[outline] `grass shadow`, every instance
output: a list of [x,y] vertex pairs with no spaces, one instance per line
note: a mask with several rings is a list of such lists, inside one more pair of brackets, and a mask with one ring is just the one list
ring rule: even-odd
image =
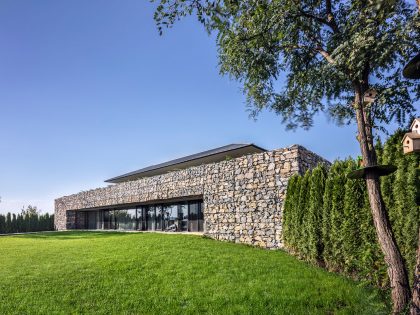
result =
[[99,238],[105,238],[119,236],[126,236],[133,233],[110,231],[112,232],[106,232],[100,231],[102,232],[90,231],[57,231],[55,232],[43,232],[27,234],[15,235],[10,235],[15,237],[29,239],[40,239],[63,240],[87,239]]

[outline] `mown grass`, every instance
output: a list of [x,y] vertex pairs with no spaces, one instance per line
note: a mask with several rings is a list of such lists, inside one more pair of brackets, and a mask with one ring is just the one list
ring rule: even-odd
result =
[[382,314],[388,311],[382,302],[377,291],[365,288],[355,282],[310,266],[280,251],[269,251],[236,244],[219,242],[198,236],[144,233],[58,232],[29,235],[0,237],[0,314]]

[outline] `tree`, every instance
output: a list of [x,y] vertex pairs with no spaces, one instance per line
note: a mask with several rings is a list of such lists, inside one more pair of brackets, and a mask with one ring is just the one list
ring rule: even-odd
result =
[[10,212],[9,211],[6,215],[6,225],[5,223],[6,229],[5,227],[6,233],[12,233],[12,217]]
[[343,249],[343,228],[345,185],[347,178],[344,170],[347,168],[347,161],[343,161],[339,162],[336,162],[337,166],[334,173],[331,174],[332,178],[331,207],[329,218],[331,230],[329,231],[331,240],[330,244],[331,248],[330,252],[331,256],[331,261],[329,264],[329,268],[335,271],[338,271],[343,268],[345,259]]
[[40,212],[36,206],[28,205],[26,209],[23,207],[21,211],[22,214],[25,215],[27,214],[31,216],[39,215],[40,213]]
[[331,229],[331,223],[330,216],[331,218],[332,199],[334,183],[334,173],[336,172],[338,163],[334,163],[329,170],[329,174],[327,178],[325,183],[325,187],[323,197],[322,219],[321,228],[321,237],[323,246],[322,250],[322,254],[325,265],[329,270],[332,265],[332,241],[330,233]]
[[[409,59],[410,55],[420,50],[420,23],[415,8],[402,0],[303,1],[289,0],[154,0],[159,2],[154,16],[160,32],[186,15],[194,14],[209,32],[216,32],[221,74],[228,74],[242,83],[247,103],[255,115],[264,108],[271,109],[281,116],[289,128],[309,128],[313,123],[313,116],[320,111],[326,112],[338,123],[357,122],[358,138],[365,167],[377,165],[377,157],[373,143],[374,131],[395,120],[401,124],[414,112],[413,101],[420,97],[420,85],[401,77],[401,66]],[[391,294],[395,313],[403,310],[410,298],[410,293],[407,273],[392,231],[381,193],[378,174],[372,171],[367,173],[366,179],[369,201],[377,236],[386,261],[392,290]],[[366,102],[366,94],[373,88],[378,93],[373,103]],[[279,80],[281,74],[285,74],[284,83]]]
[[312,175],[310,179],[309,207],[307,214],[307,228],[308,255],[308,259],[314,263],[320,262],[322,253],[321,230],[322,219],[323,199],[325,184],[327,173],[325,166],[319,165],[312,171]]
[[0,214],[0,234],[5,234],[6,232],[6,219],[4,215]]
[[289,215],[288,221],[291,223],[289,225],[290,229],[287,234],[285,241],[289,248],[293,253],[299,253],[299,249],[298,244],[300,232],[299,219],[300,208],[299,207],[299,199],[300,193],[302,186],[302,178],[296,175],[294,183],[294,192],[291,196],[291,201],[287,204],[290,206],[288,211]]
[[296,224],[296,228],[297,248],[299,253],[302,258],[307,257],[307,253],[306,238],[307,235],[304,224],[309,204],[308,202],[308,198],[310,190],[310,181],[311,173],[308,169],[304,175],[301,181],[300,185],[301,185],[299,193],[297,206],[296,211],[297,215]]
[[293,232],[293,225],[291,224],[294,212],[293,206],[294,206],[295,195],[297,190],[297,185],[298,175],[294,175],[288,180],[287,192],[283,212],[283,219],[282,217],[283,225],[283,231],[282,235],[284,244],[286,244],[289,248],[291,245],[290,243]]
[[[365,190],[360,180],[346,180],[344,187],[345,191],[344,195],[343,218],[343,225],[341,234],[343,243],[344,269],[347,274],[353,274],[357,268],[357,262],[360,260],[361,256],[360,252],[362,248],[362,237],[361,239],[362,232],[361,228],[362,224],[362,213],[364,206],[364,194]],[[348,160],[347,172],[356,169],[356,163],[352,160]]]

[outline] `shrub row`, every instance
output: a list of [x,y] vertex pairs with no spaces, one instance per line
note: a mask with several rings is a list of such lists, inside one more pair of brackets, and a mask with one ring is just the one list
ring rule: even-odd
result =
[[[388,281],[384,259],[378,244],[367,195],[365,180],[349,180],[346,174],[357,168],[356,161],[350,158],[343,161],[335,161],[329,169],[321,165],[302,176],[293,176],[289,181],[283,216],[283,235],[286,248],[292,253],[309,262],[323,266],[331,271],[339,272],[360,280],[365,280],[377,286],[386,287]],[[391,175],[381,178],[382,191],[396,239],[411,277],[414,269],[420,216],[419,212],[420,208],[417,204],[420,190],[419,154],[403,155],[401,146],[402,132],[397,132],[383,145],[377,142],[378,159],[381,164],[395,164],[399,169]]]
[[54,216],[47,213],[42,214],[34,207],[29,206],[26,210],[23,209],[20,214],[11,213],[9,212],[5,215],[0,214],[0,234],[16,233],[25,232],[50,231],[54,230]]

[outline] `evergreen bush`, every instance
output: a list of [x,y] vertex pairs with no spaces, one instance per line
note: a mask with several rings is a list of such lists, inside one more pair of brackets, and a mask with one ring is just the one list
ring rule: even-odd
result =
[[[295,175],[290,179],[284,208],[283,227],[284,232],[283,237],[286,248],[292,253],[315,264],[324,264],[328,270],[336,271],[381,287],[388,287],[388,280],[384,259],[377,240],[364,180],[351,180],[346,177],[348,173],[357,168],[357,162],[351,158],[344,161],[335,161],[328,170],[323,166],[319,166],[301,176]],[[403,155],[401,143],[403,132],[399,130],[383,144],[379,140],[376,145],[379,163],[397,165],[397,172],[381,178],[382,191],[396,239],[411,277],[413,276],[420,218],[420,208],[418,204],[420,197],[420,154]]]
[[49,231],[54,231],[54,216],[47,213],[42,214],[34,207],[29,206],[26,211],[24,208],[21,213],[17,215],[9,212],[5,215],[0,214],[0,234],[17,233],[26,232]]

